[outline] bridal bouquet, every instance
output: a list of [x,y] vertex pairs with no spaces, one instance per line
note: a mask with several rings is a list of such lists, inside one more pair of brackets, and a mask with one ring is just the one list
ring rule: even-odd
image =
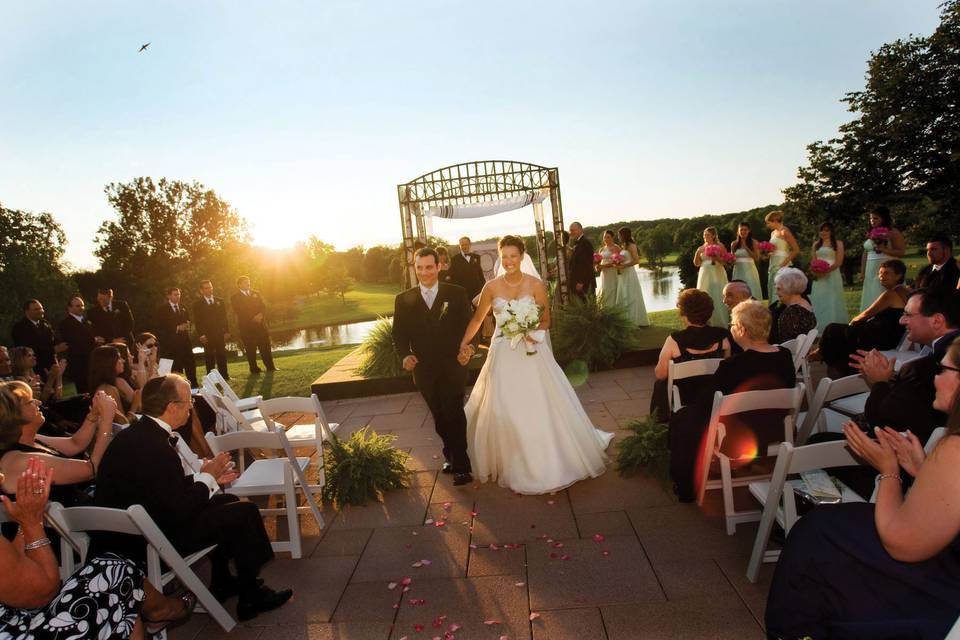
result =
[[832,265],[828,262],[824,260],[820,259],[815,259],[810,262],[810,269],[816,276],[821,276],[829,272]]
[[540,343],[545,340],[545,331],[537,329],[541,320],[543,308],[530,298],[523,298],[510,301],[498,310],[494,310],[494,315],[503,337],[509,339],[511,348],[515,349],[519,343],[524,342],[527,355],[533,355],[538,352],[529,341]]

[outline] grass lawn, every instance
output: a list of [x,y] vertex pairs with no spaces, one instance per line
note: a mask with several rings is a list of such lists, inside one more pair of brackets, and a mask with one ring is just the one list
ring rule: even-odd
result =
[[337,296],[320,295],[316,297],[312,296],[301,300],[293,318],[284,322],[271,322],[271,331],[280,331],[324,325],[330,325],[372,320],[384,315],[392,315],[394,307],[394,299],[399,291],[399,286],[391,284],[376,284],[358,283],[355,288],[347,293],[344,300]]
[[[357,345],[345,345],[318,349],[306,349],[274,352],[274,362],[280,371],[274,372],[264,372],[258,375],[251,375],[245,358],[236,356],[228,361],[231,387],[242,397],[261,395],[265,398],[285,396],[304,396],[309,395],[312,382],[334,364],[354,350]],[[205,371],[201,356],[198,360],[198,377],[202,376]]]

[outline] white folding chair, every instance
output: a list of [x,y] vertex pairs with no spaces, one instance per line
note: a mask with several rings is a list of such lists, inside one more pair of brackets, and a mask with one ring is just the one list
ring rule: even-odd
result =
[[723,360],[722,358],[706,358],[679,362],[669,361],[668,366],[667,386],[668,392],[668,407],[671,414],[684,406],[680,397],[679,388],[675,385],[676,381],[686,378],[713,374]]
[[[730,458],[720,450],[726,433],[724,418],[737,414],[761,410],[785,410],[783,441],[792,442],[795,434],[796,419],[804,394],[803,384],[799,383],[795,388],[750,391],[725,395],[716,391],[705,441],[705,464],[698,489],[698,504],[702,505],[707,489],[718,489],[722,490],[726,528],[728,535],[733,535],[738,523],[757,521],[761,515],[759,510],[736,512],[733,497],[733,487],[744,486],[759,479],[770,478],[770,474],[739,474],[734,478]],[[714,457],[718,458],[720,469],[720,477],[711,480],[709,470]],[[766,452],[756,451],[756,458],[773,455],[769,448]]]
[[[266,432],[268,429],[255,402],[253,408],[242,411],[235,401],[229,396],[219,392],[215,385],[210,381],[209,376],[204,379],[201,389],[201,394],[204,398],[218,414],[222,414],[225,424],[230,427],[226,430],[244,430]],[[263,396],[258,396],[254,399],[258,402]]]
[[[208,432],[205,437],[211,449],[215,455],[223,451],[240,451],[240,475],[224,492],[241,497],[282,495],[284,499],[284,508],[261,508],[261,514],[286,514],[290,540],[272,542],[273,550],[290,552],[293,558],[301,558],[302,551],[298,503],[296,495],[296,484],[300,485],[318,525],[322,528],[325,523],[312,493],[309,489],[303,472],[309,463],[309,457],[296,457],[282,432],[237,431],[220,435]],[[257,459],[248,466],[243,465],[243,449],[282,450],[284,457]]]
[[795,365],[797,369],[798,376],[804,384],[806,391],[808,406],[812,401],[813,388],[812,386],[809,361],[808,356],[816,340],[819,331],[815,328],[804,335],[800,336],[801,340],[794,358]]
[[[268,429],[272,431],[283,431],[291,447],[310,447],[314,449],[317,457],[319,484],[309,486],[315,492],[320,490],[325,482],[322,446],[323,442],[331,442],[338,427],[339,423],[330,423],[327,419],[316,393],[308,397],[281,397],[258,401],[258,408]],[[274,417],[285,413],[303,414],[312,418],[311,422],[298,424],[287,427],[274,421]]]
[[[780,443],[775,470],[768,481],[753,482],[749,484],[750,493],[764,506],[747,571],[747,577],[752,583],[757,581],[761,562],[775,562],[779,557],[779,550],[766,550],[774,522],[778,523],[787,534],[798,518],[793,488],[799,485],[800,481],[788,481],[787,476],[813,470],[844,466],[856,466],[860,464],[847,449],[845,440],[840,440],[796,447],[787,442]],[[844,486],[842,492],[842,502],[864,502],[863,498]]]
[[256,407],[259,396],[252,396],[244,398],[240,398],[217,369],[213,369],[204,377],[204,381],[209,381],[216,390],[222,395],[231,399],[236,407],[241,411],[247,411]]
[[816,426],[818,432],[830,431],[841,432],[843,423],[849,420],[849,416],[831,409],[830,405],[842,399],[869,393],[869,388],[862,376],[856,374],[833,380],[827,376],[821,379],[806,412],[801,412],[798,417],[800,427],[795,441],[797,445],[805,445]]
[[[161,593],[164,585],[176,576],[197,598],[198,602],[223,630],[229,632],[236,626],[236,622],[193,571],[191,565],[211,551],[215,546],[208,547],[183,558],[141,505],[133,505],[126,509],[118,509],[85,506],[66,508],[55,502],[48,505],[47,520],[61,537],[61,563],[67,563],[69,570],[68,577],[75,570],[74,551],[79,553],[81,563],[85,561],[89,546],[89,531],[102,531],[141,536],[145,539],[147,555],[147,579]],[[164,574],[161,569],[161,560],[171,569]]]

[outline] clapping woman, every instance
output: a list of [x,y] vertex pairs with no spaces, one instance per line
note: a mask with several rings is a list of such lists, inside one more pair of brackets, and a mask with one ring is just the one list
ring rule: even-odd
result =
[[697,248],[693,259],[694,265],[699,268],[697,284],[696,288],[709,294],[714,304],[713,314],[710,319],[710,326],[726,328],[729,323],[729,315],[727,307],[723,303],[723,289],[729,281],[721,257],[726,254],[726,249],[719,241],[716,227],[708,227],[703,232],[704,244]]

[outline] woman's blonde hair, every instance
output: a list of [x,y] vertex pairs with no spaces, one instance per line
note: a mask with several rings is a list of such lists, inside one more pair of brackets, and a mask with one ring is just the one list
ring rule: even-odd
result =
[[20,381],[11,381],[0,384],[0,449],[7,449],[18,442],[22,434],[22,427],[29,422],[23,419],[20,404],[22,398],[31,395],[32,391],[29,385]]
[[719,241],[719,237],[718,232],[716,227],[711,226],[706,228],[705,228],[703,232],[704,234],[708,233],[712,235],[715,241]]
[[783,211],[777,210],[768,213],[764,218],[765,222],[773,222],[782,223],[784,219],[784,215]]
[[764,341],[768,339],[772,324],[772,316],[768,308],[760,302],[755,300],[745,300],[736,305],[731,312],[732,324],[738,324],[750,339],[758,341]]

